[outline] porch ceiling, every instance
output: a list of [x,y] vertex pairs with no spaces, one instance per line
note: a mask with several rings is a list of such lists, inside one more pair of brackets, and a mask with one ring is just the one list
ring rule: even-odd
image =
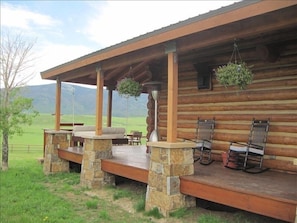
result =
[[[114,88],[119,80],[130,75],[141,83],[158,79],[158,68],[167,66],[167,56],[165,53],[165,44],[171,41],[175,41],[177,50],[179,57],[179,61],[190,60],[194,63],[197,61],[210,63],[214,66],[219,65],[219,62],[214,60],[214,56],[218,57],[223,53],[232,52],[234,39],[238,41],[241,47],[248,49],[254,48],[258,45],[267,45],[276,44],[283,40],[296,39],[297,33],[297,19],[296,15],[297,7],[296,1],[293,6],[287,7],[280,7],[280,9],[249,17],[242,15],[242,19],[218,26],[213,25],[206,29],[201,31],[178,37],[178,33],[173,34],[168,33],[168,37],[158,43],[133,50],[125,50],[124,47],[128,48],[133,43],[118,47],[123,49],[123,53],[102,60],[99,55],[108,53],[109,48],[94,53],[41,73],[42,78],[55,80],[59,77],[61,81],[68,82],[92,85],[96,85],[96,70],[99,66],[104,72],[104,85]],[[148,40],[154,38],[154,35],[149,35]],[[243,8],[242,13],[250,13]],[[197,25],[202,24],[200,20]],[[266,3],[267,7],[270,2]]]

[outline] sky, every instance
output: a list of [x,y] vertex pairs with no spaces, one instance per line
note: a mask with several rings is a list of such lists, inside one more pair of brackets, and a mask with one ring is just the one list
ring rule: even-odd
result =
[[200,0],[184,1],[113,1],[85,1],[81,0],[71,1],[61,1],[57,0],[49,1],[36,0],[10,1],[1,0],[1,30],[8,30],[11,32],[21,33],[30,41],[36,41],[33,49],[34,59],[34,66],[31,71],[34,72],[34,78],[27,83],[29,85],[36,85],[53,83],[53,81],[42,80],[39,73],[77,58],[138,36],[187,19],[234,3],[236,1],[216,1],[212,0],[204,1]]

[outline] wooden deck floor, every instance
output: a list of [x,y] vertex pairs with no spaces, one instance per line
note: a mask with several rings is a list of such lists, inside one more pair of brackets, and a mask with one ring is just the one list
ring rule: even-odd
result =
[[101,167],[103,171],[124,177],[135,180],[140,182],[147,183],[148,181],[148,175],[149,163],[150,159],[146,152],[146,146],[113,146],[112,152],[114,158],[106,160],[102,160]]
[[[221,162],[214,162],[210,165],[206,166],[195,163],[195,174],[191,176],[183,176],[180,183],[181,193],[234,207],[248,211],[291,222],[295,222],[297,202],[297,175],[282,173],[273,171],[269,171],[259,174],[250,174],[240,171],[233,170],[223,167]],[[147,183],[148,179],[148,171],[150,158],[145,152],[146,146],[113,146],[113,159],[102,160],[102,170],[114,174],[142,182]]]
[[204,166],[199,164],[195,164],[195,174],[192,176],[185,176],[181,177],[181,192],[192,196],[208,200],[240,209],[286,221],[293,222],[296,216],[297,198],[297,175],[283,173],[272,171],[268,171],[258,174],[250,174],[240,171],[233,170],[223,167],[221,162],[215,162],[208,166]]
[[67,160],[77,163],[82,164],[83,153],[83,149],[78,147],[69,147],[67,150],[63,149],[58,149],[58,153],[59,157],[64,159]]

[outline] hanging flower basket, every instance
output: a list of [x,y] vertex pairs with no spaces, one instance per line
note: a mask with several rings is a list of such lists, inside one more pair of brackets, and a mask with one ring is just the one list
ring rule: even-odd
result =
[[131,78],[127,77],[129,78],[125,78],[118,82],[117,86],[117,90],[118,90],[120,96],[127,97],[134,97],[136,98],[140,96],[142,89],[142,87],[140,83],[136,81]]
[[242,90],[246,89],[247,85],[252,83],[253,79],[253,75],[250,69],[250,67],[248,67],[246,63],[242,62],[238,63],[234,63],[230,62],[227,65],[221,66],[217,68],[216,73],[216,78],[219,82],[221,84],[225,86],[226,87],[234,85],[236,85]]
[[[241,91],[242,90],[246,89],[247,85],[252,83],[253,79],[253,74],[250,68],[253,66],[249,66],[244,62],[242,62],[237,45],[238,44],[234,43],[234,47],[230,60],[227,65],[221,66],[220,66],[215,70],[216,78],[220,84],[224,85],[226,87],[234,85],[238,86],[239,87]],[[240,62],[237,62],[237,56],[240,60]],[[234,62],[232,62],[233,56],[234,58]]]

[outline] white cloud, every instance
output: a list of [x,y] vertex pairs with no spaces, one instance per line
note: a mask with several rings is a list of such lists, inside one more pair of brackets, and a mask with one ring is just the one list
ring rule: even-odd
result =
[[105,47],[118,43],[172,24],[210,11],[233,3],[235,1],[108,1],[102,10],[102,6],[98,7],[96,12],[90,16],[85,31],[88,37],[89,38],[94,41]]
[[40,46],[34,51],[39,53],[35,54],[36,60],[33,62],[35,62],[34,71],[35,75],[33,79],[29,82],[30,85],[43,84],[45,84],[49,82],[41,79],[40,72],[41,72],[59,65],[65,63],[82,56],[92,52],[93,51],[89,48],[82,45],[69,45],[55,44],[47,42]]
[[91,49],[82,45],[67,45],[59,44],[47,43],[40,47],[39,52],[40,57],[39,57],[42,61],[39,65],[40,69],[43,70],[48,69],[50,68],[77,58],[82,56],[88,53],[91,53],[92,51]]
[[[48,15],[35,12],[29,8],[29,3],[26,7],[15,4],[14,5],[6,3],[1,4],[1,27],[21,29],[32,36],[37,37],[37,45],[33,48],[37,59],[34,68],[35,77],[28,84],[32,85],[49,83],[45,80],[41,80],[40,73],[41,72],[105,47],[107,47],[169,25],[207,12],[233,3],[235,1],[86,1],[88,11],[84,11],[81,16],[82,20],[75,23],[75,27],[63,27],[64,19],[71,19],[72,14],[67,14],[59,21],[53,18],[58,16],[54,11]],[[72,41],[74,40],[79,44],[76,46]],[[86,47],[88,45],[94,48]],[[84,22],[85,18],[87,22]]]
[[29,30],[36,26],[40,28],[44,28],[51,27],[55,26],[58,22],[49,16],[33,12],[21,7],[15,7],[11,5],[7,4],[3,4],[1,7],[1,26],[11,27],[16,28],[27,30]]

